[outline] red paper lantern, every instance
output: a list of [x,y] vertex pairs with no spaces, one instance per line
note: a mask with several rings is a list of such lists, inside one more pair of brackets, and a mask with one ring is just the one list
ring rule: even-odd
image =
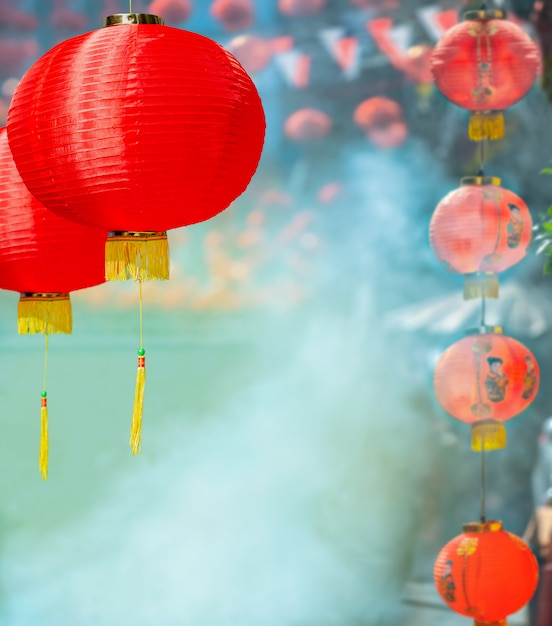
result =
[[322,11],[325,7],[325,0],[279,0],[278,7],[280,12],[285,15],[293,17],[313,15]]
[[472,426],[472,449],[477,450],[490,450],[506,447],[506,433],[503,422],[512,418],[527,408],[534,399],[538,391],[540,375],[538,364],[532,353],[521,343],[510,337],[503,335],[501,328],[485,326],[449,347],[440,358],[434,371],[434,387],[437,399],[445,411],[455,418]]
[[[41,333],[48,335],[55,333],[71,333],[72,319],[69,292],[104,283],[104,250],[107,232],[79,225],[61,218],[49,211],[29,193],[17,170],[8,145],[6,129],[2,128],[0,132],[0,288],[20,292],[18,311],[18,326],[20,334]],[[47,398],[45,388],[42,393],[41,408],[42,433],[39,466],[43,479],[47,477],[48,455]]]
[[524,607],[534,594],[538,581],[538,564],[529,547],[521,538],[504,530],[501,521],[487,521],[479,523],[475,522],[464,524],[462,533],[446,544],[437,557],[434,568],[434,579],[437,590],[445,603],[455,612],[474,619],[476,625],[503,626],[507,617]]
[[105,283],[104,266],[104,249],[108,232],[76,224],[64,219],[49,211],[29,193],[17,170],[8,145],[6,129],[2,128],[0,132],[0,288],[15,291],[22,294],[19,307],[19,332],[24,334],[31,333],[71,333],[71,313],[69,299],[69,292]]
[[211,13],[212,17],[220,21],[225,29],[232,32],[243,30],[250,28],[254,22],[254,9],[252,0],[215,0],[211,7]]
[[248,73],[256,73],[261,71],[267,67],[271,61],[272,57],[272,46],[270,42],[255,35],[241,35],[229,41],[228,49],[237,59]]
[[518,262],[524,257],[532,236],[532,221],[530,213],[524,201],[514,193],[500,186],[500,179],[488,177],[471,177],[462,179],[460,187],[449,193],[437,206],[430,223],[430,243],[438,259],[444,262],[451,271],[466,275],[464,293],[466,299],[485,296],[498,298],[498,280],[495,273],[501,272]]
[[191,0],[153,0],[148,7],[148,13],[159,15],[169,24],[177,25],[189,19],[192,12],[192,5]]
[[455,104],[473,112],[470,124],[470,139],[479,140],[486,138],[495,139],[503,137],[503,118],[497,112],[513,105],[527,93],[534,83],[539,70],[540,58],[538,47],[518,25],[504,19],[505,13],[500,10],[481,10],[465,12],[464,21],[446,31],[434,50],[431,63],[437,86],[442,93]]
[[284,127],[284,131],[287,137],[294,141],[301,142],[317,140],[327,136],[332,127],[332,122],[328,115],[318,110],[311,108],[305,108],[297,111],[289,116],[286,121]]
[[60,43],[37,61],[25,75],[16,89],[8,116],[8,133],[10,146],[19,171],[33,195],[60,216],[112,232],[106,251],[106,271],[109,279],[168,278],[168,259],[165,230],[209,219],[224,209],[245,190],[257,167],[264,141],[265,121],[262,105],[254,83],[233,56],[212,40],[190,32],[161,25],[154,15],[125,14],[108,17],[108,27]]

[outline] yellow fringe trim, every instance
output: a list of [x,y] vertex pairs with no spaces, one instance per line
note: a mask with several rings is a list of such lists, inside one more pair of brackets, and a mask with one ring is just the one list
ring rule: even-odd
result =
[[48,474],[48,462],[49,450],[48,427],[48,410],[45,402],[45,398],[43,398],[43,403],[41,409],[41,433],[39,457],[39,470],[42,475],[42,479],[46,481]]
[[40,333],[49,335],[58,333],[71,334],[72,330],[72,312],[70,299],[68,294],[22,294],[18,304],[18,334],[35,334]]
[[464,292],[463,294],[464,300],[477,299],[484,297],[489,298],[499,298],[499,283],[498,276],[493,273],[477,273],[464,276]]
[[118,280],[132,280],[136,281],[169,280],[169,247],[166,233],[126,233],[121,235],[110,235],[106,243],[105,265],[106,271],[106,279],[111,281]]
[[[145,367],[145,358],[139,356],[139,363],[137,371],[135,394],[129,443],[133,455],[138,454],[141,450],[141,443],[142,423],[144,396],[146,374]],[[140,359],[144,359],[141,363]]]
[[506,447],[507,443],[507,435],[505,427],[502,422],[495,420],[486,420],[472,424],[471,439],[471,446],[473,451],[485,451],[501,449]]
[[503,115],[498,112],[476,112],[471,114],[469,125],[469,138],[474,141],[481,141],[486,139],[495,140],[503,138],[505,133],[505,128]]

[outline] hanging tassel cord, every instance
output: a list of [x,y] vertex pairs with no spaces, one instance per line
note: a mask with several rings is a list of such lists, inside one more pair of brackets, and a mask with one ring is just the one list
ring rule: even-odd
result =
[[481,506],[480,519],[481,523],[486,523],[486,467],[485,444],[485,436],[483,435],[481,454]]
[[486,325],[486,319],[485,321],[486,313],[486,301],[484,293],[483,293],[481,297],[481,313],[480,326],[483,327]]
[[478,176],[483,177],[485,176],[484,172],[485,166],[485,157],[486,159],[485,144],[486,140],[487,139],[483,138],[479,141],[479,148],[480,148],[479,152],[480,166],[478,174]]
[[41,431],[39,457],[39,469],[43,480],[46,480],[48,475],[48,455],[49,451],[48,432],[48,420],[47,397],[46,385],[47,381],[47,366],[48,358],[49,336],[46,332],[45,337],[44,375],[43,376],[43,390],[41,394]]
[[129,444],[133,455],[141,453],[141,438],[144,395],[146,374],[145,365],[145,351],[143,347],[143,303],[142,282],[139,278],[138,282],[139,286],[139,338],[138,363],[134,403],[133,409]]
[[133,0],[129,0],[129,13],[133,13]]

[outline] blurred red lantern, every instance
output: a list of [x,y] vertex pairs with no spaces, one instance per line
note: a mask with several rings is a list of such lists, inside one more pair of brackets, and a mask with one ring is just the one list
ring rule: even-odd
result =
[[5,37],[0,37],[0,76],[8,77],[19,76],[24,65],[37,54],[39,50],[37,40],[28,38],[20,39],[12,39]]
[[368,138],[377,146],[383,148],[395,148],[402,144],[406,139],[408,134],[408,130],[403,118],[402,109],[400,105],[395,101],[382,96],[378,96],[367,99],[355,108],[353,118],[356,124],[366,132]]
[[[32,65],[16,89],[8,115],[8,139],[17,166],[32,195],[61,216],[110,231],[106,251],[106,274],[108,279],[143,280],[168,279],[169,269],[166,230],[210,219],[223,210],[245,190],[258,165],[264,139],[265,121],[262,104],[252,80],[234,57],[214,41],[191,32],[164,26],[159,17],[132,13],[112,15],[106,19],[107,27],[60,43]],[[130,442],[133,454],[139,452],[145,372],[145,352],[140,344],[135,399]]]
[[225,29],[232,32],[235,31],[245,30],[251,27],[254,22],[254,9],[252,0],[215,0],[210,9],[212,17],[220,21]]
[[8,30],[35,31],[38,26],[38,19],[33,13],[22,11],[14,7],[12,0],[0,0],[0,28],[4,28]]
[[272,46],[270,42],[255,35],[241,35],[231,40],[226,48],[234,55],[248,73],[256,73],[266,68],[272,60]]
[[350,0],[352,4],[359,8],[363,8],[377,10],[385,9],[386,10],[392,10],[398,8],[399,4],[399,0]]
[[500,179],[488,177],[472,177],[462,179],[461,186],[448,194],[437,206],[430,223],[430,243],[438,259],[446,263],[451,271],[465,275],[464,299],[486,296],[498,298],[498,280],[495,274],[512,266],[524,257],[532,236],[532,221],[530,213],[524,201],[514,193],[500,186]]
[[340,182],[335,181],[326,184],[320,188],[317,194],[317,199],[320,204],[329,205],[342,195],[343,188]]
[[[18,323],[19,334],[42,333],[48,335],[55,333],[70,333],[72,329],[72,318],[69,292],[104,283],[104,250],[107,232],[79,225],[61,218],[49,211],[29,193],[17,170],[8,145],[6,129],[2,128],[0,132],[0,288],[19,292]],[[47,475],[47,420],[46,389],[42,394],[42,428],[40,468],[44,479]]]
[[148,7],[148,13],[161,16],[165,21],[167,23],[171,25],[177,25],[188,20],[192,12],[192,5],[191,0],[153,0]]
[[522,344],[510,337],[503,335],[501,327],[483,327],[450,346],[440,357],[434,372],[434,387],[437,399],[445,411],[455,418],[472,426],[472,449],[477,450],[490,450],[506,447],[506,433],[503,422],[514,417],[529,406],[534,399],[538,390],[540,376],[538,364],[532,353]]
[[[112,232],[106,250],[106,271],[108,279],[133,279],[169,278],[165,230],[206,220],[223,210],[245,190],[258,165],[264,138],[265,123],[262,105],[253,82],[235,59],[215,42],[197,34],[151,22],[160,19],[149,15],[125,14],[108,17],[108,24],[117,24],[60,43],[33,64],[16,89],[8,116],[8,134],[12,153],[23,179],[35,197],[61,216]],[[126,23],[131,20],[145,23]]]
[[383,96],[377,96],[368,99],[359,104],[355,110],[353,118],[355,123],[366,132],[381,129],[395,123],[402,122],[403,118],[401,106],[395,101]]
[[529,547],[521,538],[504,530],[501,521],[487,521],[464,524],[462,533],[446,544],[437,557],[434,568],[434,579],[437,590],[445,603],[455,612],[475,620],[475,624],[501,625],[506,624],[506,617],[518,611],[527,604],[535,592],[538,581],[538,564]]
[[328,135],[332,127],[332,122],[328,115],[318,110],[311,108],[305,108],[297,111],[289,116],[286,121],[284,127],[284,132],[289,139],[300,142],[318,140]]
[[446,31],[434,50],[431,63],[437,87],[452,102],[472,112],[470,123],[470,138],[478,141],[485,138],[496,139],[503,136],[503,117],[498,112],[514,104],[526,94],[534,83],[539,69],[540,57],[538,47],[520,27],[504,19],[505,13],[500,10],[482,10],[465,12],[464,21]]
[[278,5],[279,10],[282,14],[293,17],[309,15],[313,15],[322,11],[325,7],[325,0],[279,0]]

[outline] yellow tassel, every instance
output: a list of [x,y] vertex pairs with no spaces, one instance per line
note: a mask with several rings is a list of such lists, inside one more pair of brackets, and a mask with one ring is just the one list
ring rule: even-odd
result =
[[69,294],[21,294],[18,306],[18,334],[33,334],[40,333],[48,335],[58,333],[72,334],[72,312]]
[[137,454],[141,451],[141,441],[142,421],[146,373],[145,366],[145,351],[141,348],[138,352],[138,367],[137,371],[135,395],[132,417],[130,436],[130,444],[133,456]]
[[481,141],[486,139],[495,140],[503,138],[505,131],[504,119],[502,114],[498,112],[475,112],[470,115],[469,130],[469,138],[474,141]]
[[47,479],[48,471],[48,454],[49,450],[48,431],[48,414],[46,393],[45,390],[42,394],[41,417],[41,433],[39,457],[39,471],[41,472],[43,481]]
[[490,419],[492,420],[483,420],[472,424],[471,439],[471,446],[473,451],[485,451],[501,449],[506,447],[507,443],[507,435],[505,427],[503,423],[499,421]]
[[110,234],[106,243],[105,266],[107,280],[132,280],[136,281],[169,280],[169,247],[166,233],[148,233],[118,232]]
[[499,283],[497,275],[493,273],[475,273],[464,276],[464,300],[476,299],[484,297],[489,298],[499,298]]

